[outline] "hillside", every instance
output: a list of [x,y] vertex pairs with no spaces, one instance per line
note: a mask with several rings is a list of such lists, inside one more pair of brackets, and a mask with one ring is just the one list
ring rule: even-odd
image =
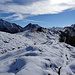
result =
[[0,65],[1,63],[0,68],[0,75],[25,75],[23,74],[30,75],[74,75],[75,73],[74,69],[75,65],[75,48],[71,46],[64,43],[60,43],[58,39],[59,39],[59,35],[57,34],[52,34],[54,33],[50,31],[42,32],[38,32],[24,31],[26,32],[22,32],[17,34],[11,34],[3,32],[0,32]]

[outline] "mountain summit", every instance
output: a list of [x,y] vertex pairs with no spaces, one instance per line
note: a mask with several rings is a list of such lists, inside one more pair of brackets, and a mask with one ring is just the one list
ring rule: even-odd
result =
[[23,30],[24,29],[20,26],[14,23],[11,23],[6,21],[2,19],[0,19],[0,31],[2,31],[12,33],[22,32]]
[[35,24],[29,23],[28,25],[24,27],[24,30],[35,30],[41,27],[37,24]]
[[2,19],[0,19],[0,31],[11,33],[16,33],[28,30],[32,31],[30,30],[37,30],[37,29],[41,27],[37,24],[32,24],[30,23],[26,26],[24,28],[14,23],[11,23],[6,21]]

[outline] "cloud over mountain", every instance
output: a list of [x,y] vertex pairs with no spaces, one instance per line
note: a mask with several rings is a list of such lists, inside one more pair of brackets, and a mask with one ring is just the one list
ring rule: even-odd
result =
[[1,9],[0,7],[0,13],[14,13],[14,15],[11,16],[10,14],[7,18],[9,18],[9,19],[14,17],[15,14],[15,21],[16,20],[22,20],[26,17],[32,16],[35,15],[50,14],[57,14],[66,10],[71,9],[75,9],[75,0],[56,0],[58,1],[54,0],[2,0],[1,2],[0,0],[0,5]]

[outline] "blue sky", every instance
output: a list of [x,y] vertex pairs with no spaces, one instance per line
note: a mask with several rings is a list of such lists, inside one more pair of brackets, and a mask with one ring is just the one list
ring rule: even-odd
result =
[[2,0],[2,1],[0,0],[0,8],[1,6],[0,11],[0,17],[5,20],[10,22],[15,23],[19,25],[24,26],[28,24],[29,23],[33,23],[41,25],[39,26],[48,27],[53,27],[53,26],[57,27],[61,27],[68,26],[72,24],[75,24],[75,0],[56,0],[58,1],[54,0]]

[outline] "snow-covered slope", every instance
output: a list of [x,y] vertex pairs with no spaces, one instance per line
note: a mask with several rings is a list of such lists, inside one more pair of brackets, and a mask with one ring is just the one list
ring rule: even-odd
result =
[[20,35],[12,34],[11,34],[4,32],[0,32],[0,55],[2,52],[2,54],[13,50],[17,50],[21,49],[26,48],[27,45],[29,44],[33,44],[33,42],[27,38]]
[[[58,34],[53,34],[53,32],[49,31],[43,32],[31,31],[33,32],[27,31],[24,32],[16,34],[9,34],[4,32],[0,32],[0,52],[3,54],[0,54],[0,75],[75,75],[75,47],[73,47],[69,45],[64,43],[60,43],[58,39],[59,39],[59,38]],[[5,53],[2,51],[6,50],[7,52]]]

